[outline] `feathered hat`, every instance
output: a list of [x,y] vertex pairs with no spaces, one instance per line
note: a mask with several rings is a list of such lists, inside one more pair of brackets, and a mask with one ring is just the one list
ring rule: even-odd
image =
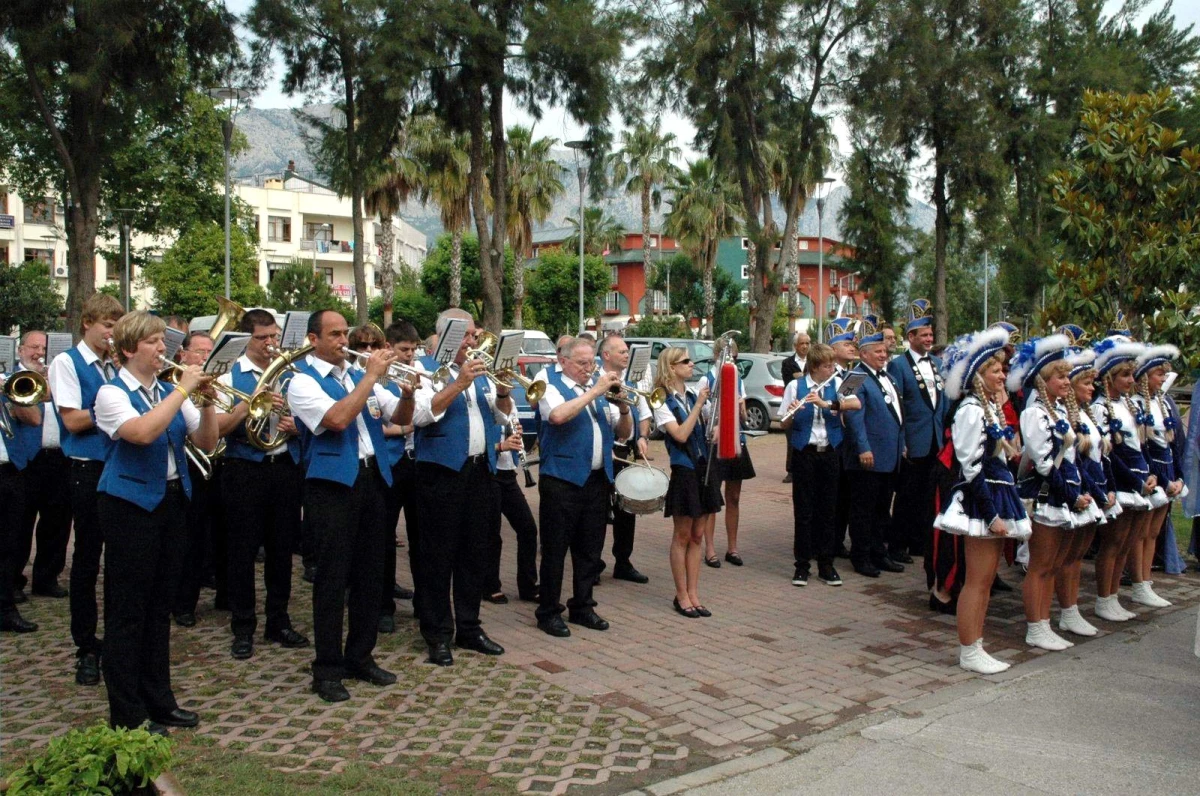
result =
[[1123,363],[1132,361],[1146,348],[1141,344],[1133,342],[1123,335],[1113,335],[1105,338],[1092,347],[1096,355],[1095,366],[1099,376],[1103,377],[1116,366]]
[[855,338],[853,323],[850,318],[844,317],[838,317],[831,321],[826,328],[826,343],[831,344],[839,342],[853,342]]
[[925,326],[929,326],[933,324],[932,309],[932,304],[928,299],[921,298],[911,301],[909,308],[909,320],[906,326],[906,334],[914,330]]
[[1178,357],[1180,352],[1176,346],[1168,344],[1163,344],[1147,347],[1136,357],[1134,375],[1138,380],[1150,370],[1158,366],[1165,364]]
[[1055,330],[1057,334],[1063,334],[1067,336],[1072,346],[1078,347],[1087,342],[1087,333],[1081,326],[1074,324],[1063,324]]
[[989,329],[1003,329],[1008,336],[1007,343],[1015,346],[1021,339],[1021,332],[1014,324],[1004,321],[998,321],[990,326]]
[[1069,376],[1073,379],[1077,376],[1093,369],[1096,358],[1095,352],[1090,348],[1086,348],[1074,346],[1067,349],[1066,354],[1066,358],[1071,368]]
[[883,332],[877,328],[874,322],[876,316],[866,316],[858,323],[857,334],[857,343],[860,348],[870,345],[884,343],[884,339]]
[[1120,336],[1132,340],[1133,334],[1123,311],[1117,309],[1113,324],[1106,332],[1106,337],[1111,337]]
[[944,352],[945,390],[948,397],[952,400],[960,399],[968,389],[980,366],[1004,348],[1008,341],[1008,330],[994,326],[985,330],[962,336],[949,345]]
[[1038,373],[1048,364],[1063,359],[1070,342],[1069,338],[1064,334],[1054,334],[1039,338],[1032,338],[1017,347],[1007,380],[1007,387],[1010,392],[1031,388]]

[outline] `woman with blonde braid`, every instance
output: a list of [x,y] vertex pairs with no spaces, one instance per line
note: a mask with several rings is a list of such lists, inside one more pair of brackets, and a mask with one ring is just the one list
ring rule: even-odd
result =
[[1020,469],[1019,490],[1031,515],[1033,531],[1029,544],[1028,574],[1022,587],[1027,623],[1026,644],[1051,651],[1064,650],[1074,645],[1053,632],[1049,619],[1054,580],[1066,561],[1075,530],[1102,519],[1103,514],[1083,488],[1075,458],[1075,433],[1065,416],[1067,412],[1064,401],[1071,390],[1069,375],[1071,365],[1064,359],[1069,340],[1065,335],[1057,334],[1043,338],[1030,340],[1019,347],[1006,384],[1011,393],[1023,388],[1027,396],[1036,387],[1036,396],[1022,410],[1020,424],[1025,447]]
[[1009,665],[988,655],[982,647],[982,634],[990,593],[1005,538],[1024,539],[1030,535],[1030,524],[1005,461],[1012,452],[1013,430],[1004,425],[1002,412],[990,398],[1004,387],[1004,375],[998,354],[1007,342],[1009,333],[1003,329],[991,329],[961,338],[947,348],[945,358],[945,393],[955,403],[949,415],[955,461],[959,474],[933,525],[937,529],[964,537],[966,578],[958,599],[957,624],[960,647],[959,666],[965,670],[991,675],[1009,669]]
[[1165,378],[1167,363],[1178,356],[1179,350],[1173,345],[1160,345],[1148,348],[1135,359],[1133,375],[1138,385],[1138,394],[1134,400],[1137,413],[1135,418],[1144,431],[1143,450],[1151,473],[1162,487],[1150,497],[1151,506],[1143,524],[1135,528],[1135,535],[1130,546],[1129,566],[1133,583],[1132,600],[1155,609],[1172,605],[1153,591],[1150,576],[1156,541],[1170,508],[1171,501],[1186,495],[1186,489],[1177,471],[1171,447],[1178,424],[1164,406],[1161,389]]
[[1102,432],[1111,442],[1110,459],[1112,474],[1111,486],[1123,511],[1101,535],[1101,543],[1095,562],[1097,585],[1096,616],[1107,621],[1126,621],[1137,615],[1121,606],[1118,599],[1120,578],[1135,530],[1146,519],[1150,504],[1148,498],[1157,488],[1156,478],[1150,472],[1142,450],[1138,427],[1129,394],[1134,387],[1133,361],[1145,348],[1120,335],[1105,338],[1095,346],[1097,376],[1102,379],[1102,386],[1092,404],[1092,412]]
[[1104,518],[1074,531],[1062,568],[1055,580],[1055,589],[1060,608],[1059,629],[1081,636],[1095,636],[1099,631],[1082,617],[1077,604],[1083,557],[1090,546],[1097,529],[1107,528],[1109,523],[1123,512],[1110,485],[1111,469],[1107,455],[1108,442],[1088,409],[1094,396],[1095,352],[1090,349],[1070,348],[1067,355],[1070,371],[1071,389],[1066,396],[1067,418],[1076,435],[1076,461],[1083,489],[1104,513]]

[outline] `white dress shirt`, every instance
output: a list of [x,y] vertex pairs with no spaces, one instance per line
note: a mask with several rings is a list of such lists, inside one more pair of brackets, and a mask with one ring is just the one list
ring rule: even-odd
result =
[[920,372],[924,380],[925,389],[933,406],[937,406],[937,395],[936,376],[930,354],[918,355],[910,350],[909,354],[915,362],[917,368]]
[[[81,387],[74,363],[68,352],[62,352],[51,361],[47,371],[47,379],[57,415],[57,408],[83,409]],[[101,360],[83,340],[76,347],[88,367],[95,368],[106,382],[116,374],[116,368],[110,363]],[[54,424],[57,436],[57,419]],[[80,457],[71,457],[81,460],[87,460]],[[43,431],[43,442],[47,432]]]
[[[507,422],[509,416],[495,407],[496,395],[490,381],[484,389],[485,406],[479,406],[474,381],[462,394],[467,403],[468,434],[469,432],[467,456],[476,456],[486,453],[486,422],[502,425]],[[450,402],[443,411],[435,414],[432,408],[433,399],[436,394],[429,380],[421,379],[421,385],[414,393],[415,404],[413,418],[413,427],[425,427],[441,421],[450,407]],[[458,364],[447,365],[453,382],[458,376],[460,371]],[[414,365],[426,372],[422,364],[418,362]],[[485,419],[484,410],[490,415],[490,419]]]
[[[244,372],[249,371],[256,375],[256,381],[262,377],[263,369],[254,364],[248,356],[243,355],[234,363]],[[233,371],[228,371],[218,377],[217,381],[227,387],[233,388]],[[266,455],[277,455],[287,451],[287,441],[266,452]],[[278,424],[278,415],[273,413],[270,421],[272,434]],[[228,414],[219,407],[216,408],[217,414]]]
[[902,423],[903,419],[898,393],[886,370],[875,371],[868,366],[864,365],[864,368],[876,375],[879,384],[885,395],[890,398],[889,405],[893,409],[898,420]]
[[[548,384],[539,405],[540,416],[548,422],[552,411],[567,401],[583,395],[587,388],[580,385],[564,374],[560,377],[564,383],[574,394],[568,398],[563,396],[555,385]],[[595,402],[589,404],[583,411],[586,412],[592,425],[592,446],[591,471],[599,469],[604,466],[602,440],[595,408]],[[609,427],[615,431],[616,426],[620,419],[620,408],[615,404],[608,401],[606,411]]]
[[[58,423],[58,415],[53,400],[42,403],[43,413],[41,428],[41,449],[60,449],[60,431]],[[33,372],[31,368],[22,365],[18,372],[26,371]]]
[[[142,415],[133,405],[127,392],[115,384],[106,384],[98,391],[95,405],[96,425],[104,433],[114,440],[118,440],[117,432],[125,423]],[[120,369],[117,377],[132,390],[138,391],[151,408],[157,405],[170,390],[163,391],[156,379],[150,387],[143,385],[128,369]],[[188,436],[194,433],[200,428],[201,418],[200,410],[189,400],[185,400],[181,408]],[[167,480],[173,480],[179,477],[173,450],[168,445]]]
[[[310,374],[301,372],[292,377],[287,393],[287,400],[293,416],[307,427],[315,437],[327,432],[321,421],[337,401],[325,392],[324,388]],[[380,385],[374,384],[367,405],[368,410],[384,419],[393,417],[400,400]],[[332,373],[348,394],[356,388],[347,368],[334,365],[311,355],[305,360],[323,379]],[[355,418],[359,459],[374,455],[375,451],[365,422],[360,411]]]

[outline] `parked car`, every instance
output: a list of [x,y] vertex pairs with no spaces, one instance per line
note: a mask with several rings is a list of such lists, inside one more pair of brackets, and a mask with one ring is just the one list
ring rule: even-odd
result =
[[[736,363],[744,385],[747,408],[747,417],[743,427],[747,430],[769,430],[781,404],[785,385],[782,379],[782,364],[786,356],[772,353],[766,354],[743,352],[738,355]],[[713,359],[708,358],[694,361],[694,373],[689,385],[693,387],[713,368]]]
[[[544,332],[537,330],[521,330],[525,332],[522,348],[522,354],[529,355],[540,355],[553,357],[557,354],[554,343]],[[519,330],[505,329],[505,333]]]
[[707,358],[711,359],[713,355],[713,342],[709,340],[686,338],[630,337],[624,337],[627,345],[642,344],[650,344],[650,363],[649,370],[651,378],[655,377],[657,369],[657,361],[660,354],[666,347],[682,347],[688,350],[689,356],[694,362]]
[[[518,417],[522,425],[522,437],[527,451],[532,451],[537,438],[537,429],[534,419],[535,407],[531,406],[527,398],[524,388],[517,384],[511,393]],[[556,358],[552,356],[528,356],[524,355],[518,358],[518,364],[522,375],[531,380],[544,368],[553,366]]]

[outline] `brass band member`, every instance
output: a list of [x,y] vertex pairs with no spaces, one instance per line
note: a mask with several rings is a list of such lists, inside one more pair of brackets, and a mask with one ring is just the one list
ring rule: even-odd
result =
[[[630,560],[633,549],[636,523],[636,516],[624,510],[614,500],[613,509],[613,528],[612,551],[614,559],[613,578],[641,584],[647,583],[649,578],[634,567]],[[634,406],[631,426],[632,436],[628,441],[615,443],[615,452],[620,459],[630,460],[635,456],[646,459],[652,413],[645,396],[637,395],[637,401]],[[600,344],[599,351],[602,368],[623,378],[630,361],[630,347],[619,335],[608,335]],[[629,465],[619,460],[614,462],[614,477]]]

